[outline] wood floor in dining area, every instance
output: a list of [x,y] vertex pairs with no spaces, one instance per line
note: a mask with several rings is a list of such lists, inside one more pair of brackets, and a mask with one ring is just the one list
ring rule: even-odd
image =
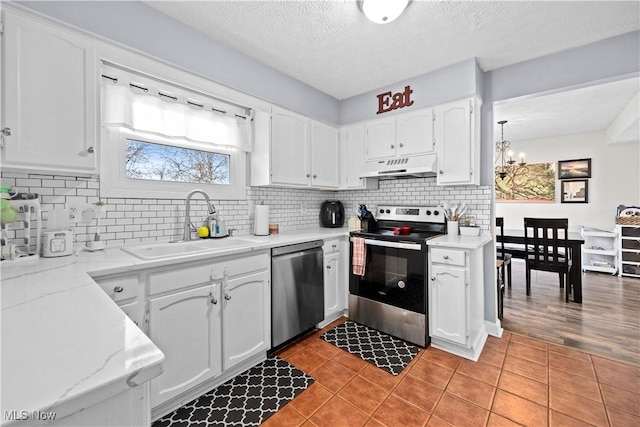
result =
[[525,266],[523,261],[513,259],[512,276],[513,281],[511,289],[506,288],[504,296],[504,317],[501,324],[506,331],[540,339],[552,343],[570,347],[608,358],[640,366],[640,279],[590,272],[583,272],[583,304],[564,303],[564,289],[559,288],[558,274],[532,270],[531,296],[526,296],[525,285]]

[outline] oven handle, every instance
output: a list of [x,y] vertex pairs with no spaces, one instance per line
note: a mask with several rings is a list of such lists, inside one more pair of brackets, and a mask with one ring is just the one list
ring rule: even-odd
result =
[[[414,243],[396,242],[381,240],[369,239],[365,239],[365,245],[388,247],[393,248],[415,250],[419,251],[422,250],[422,245],[418,243]],[[353,242],[353,238],[351,238],[350,241]]]

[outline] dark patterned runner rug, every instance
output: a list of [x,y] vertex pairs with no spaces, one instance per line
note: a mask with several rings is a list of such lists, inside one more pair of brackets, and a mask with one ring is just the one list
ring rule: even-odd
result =
[[394,375],[399,375],[418,353],[420,348],[404,341],[358,323],[348,320],[322,335],[321,339],[338,347]]
[[258,426],[312,384],[314,379],[278,357],[271,357],[225,383],[199,397],[153,423],[151,427],[227,426]]

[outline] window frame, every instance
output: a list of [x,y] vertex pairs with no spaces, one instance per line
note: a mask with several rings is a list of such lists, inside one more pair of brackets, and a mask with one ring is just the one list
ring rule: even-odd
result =
[[[190,191],[197,188],[206,192],[211,199],[226,200],[246,200],[246,168],[247,158],[246,153],[234,148],[217,146],[210,144],[193,142],[182,139],[167,138],[146,133],[137,132],[121,127],[114,128],[101,126],[100,184],[100,197],[156,199],[184,199]],[[126,176],[126,140],[132,140],[226,154],[230,156],[230,171],[229,176],[230,184],[213,184],[133,179]]]

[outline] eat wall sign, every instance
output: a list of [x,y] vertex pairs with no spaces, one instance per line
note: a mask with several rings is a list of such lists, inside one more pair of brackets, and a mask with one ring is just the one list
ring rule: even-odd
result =
[[378,101],[378,109],[377,114],[381,114],[412,105],[414,101],[410,99],[410,97],[413,91],[409,86],[405,86],[404,91],[393,94],[391,91],[387,92],[377,95]]

